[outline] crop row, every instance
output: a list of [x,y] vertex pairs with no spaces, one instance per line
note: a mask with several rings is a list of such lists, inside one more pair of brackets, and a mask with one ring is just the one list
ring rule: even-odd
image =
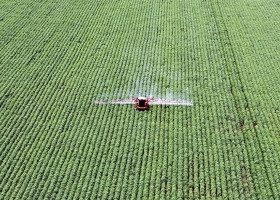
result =
[[[30,11],[29,16],[19,7],[18,13],[24,20],[9,19],[8,13],[4,20],[7,25],[5,35],[7,43],[0,52],[3,81],[0,87],[0,128],[1,132],[0,159],[0,193],[3,199],[13,198],[118,199],[145,199],[228,198],[232,199],[269,197],[277,193],[278,183],[272,176],[278,172],[278,148],[271,132],[264,129],[270,126],[276,131],[276,125],[268,118],[277,119],[277,114],[264,114],[258,121],[267,121],[267,125],[262,125],[258,130],[254,124],[258,108],[250,109],[264,96],[249,96],[244,75],[251,73],[253,68],[240,68],[241,54],[236,54],[233,39],[224,31],[229,27],[219,1],[203,1],[199,2],[183,1],[99,1],[91,2],[82,0],[70,3],[66,0],[38,4],[25,3]],[[194,107],[174,106],[152,106],[150,112],[135,112],[132,105],[93,105],[93,101],[98,98],[123,98],[138,92],[163,96],[169,92],[174,94],[175,98],[192,98]],[[14,35],[8,42],[9,24],[15,28]],[[270,108],[276,105],[276,101],[266,105]],[[38,17],[42,11],[47,17]]]

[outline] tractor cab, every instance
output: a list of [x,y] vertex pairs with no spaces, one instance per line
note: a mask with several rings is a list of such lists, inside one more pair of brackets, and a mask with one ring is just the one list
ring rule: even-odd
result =
[[149,109],[149,107],[148,98],[144,97],[139,97],[135,99],[135,104],[136,102],[135,107],[135,109],[138,110],[145,110]]

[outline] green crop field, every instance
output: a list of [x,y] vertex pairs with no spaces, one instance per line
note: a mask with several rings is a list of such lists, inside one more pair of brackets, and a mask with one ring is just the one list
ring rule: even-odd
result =
[[[280,4],[278,0],[119,0],[0,0],[0,199],[280,199]],[[194,106],[174,106],[152,105],[149,111],[134,111],[134,105],[94,104],[94,100],[109,100],[135,97],[139,94],[192,101]]]

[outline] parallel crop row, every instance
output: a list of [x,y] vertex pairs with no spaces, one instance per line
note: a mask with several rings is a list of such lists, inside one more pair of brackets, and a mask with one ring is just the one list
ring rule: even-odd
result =
[[[278,60],[277,45],[264,39],[266,34],[260,28],[253,34],[254,25],[252,17],[258,17],[258,10],[247,12],[246,3],[241,7],[234,2],[208,1],[153,1],[145,0],[140,2],[129,0],[110,1],[98,0],[94,1],[82,0],[71,2],[67,0],[37,1],[26,0],[17,4],[4,0],[0,18],[0,47],[0,199],[7,199],[181,199],[240,199],[245,198],[260,199],[277,196],[279,192],[279,158],[279,141],[277,137],[279,112],[277,99],[269,101],[273,96],[278,97],[278,78],[273,67],[266,63],[275,64]],[[94,105],[93,100],[109,100],[135,97],[139,95],[193,101],[193,107],[153,105],[149,111],[135,112],[132,105]],[[260,42],[251,41],[250,36],[243,38],[236,33],[243,35],[251,33],[254,39],[260,37]],[[277,42],[275,34],[270,33],[270,38]],[[252,19],[250,27],[243,19]],[[261,63],[266,68],[256,68],[257,63]],[[273,58],[265,60],[270,53]],[[255,54],[246,50],[260,52]],[[262,8],[255,3],[256,9]],[[270,87],[270,92],[265,90]]]

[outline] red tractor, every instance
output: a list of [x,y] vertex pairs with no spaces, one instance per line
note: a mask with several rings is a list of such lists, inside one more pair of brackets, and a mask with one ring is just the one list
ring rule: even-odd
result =
[[149,99],[145,97],[139,97],[135,99],[135,110],[148,110],[149,108]]
[[135,98],[125,99],[118,100],[100,101],[94,101],[95,104],[119,104],[123,105],[128,104],[134,104],[135,106],[135,110],[149,110],[150,105],[178,105],[193,106],[193,103],[190,101],[179,101],[173,100],[157,99],[145,97],[139,97]]

